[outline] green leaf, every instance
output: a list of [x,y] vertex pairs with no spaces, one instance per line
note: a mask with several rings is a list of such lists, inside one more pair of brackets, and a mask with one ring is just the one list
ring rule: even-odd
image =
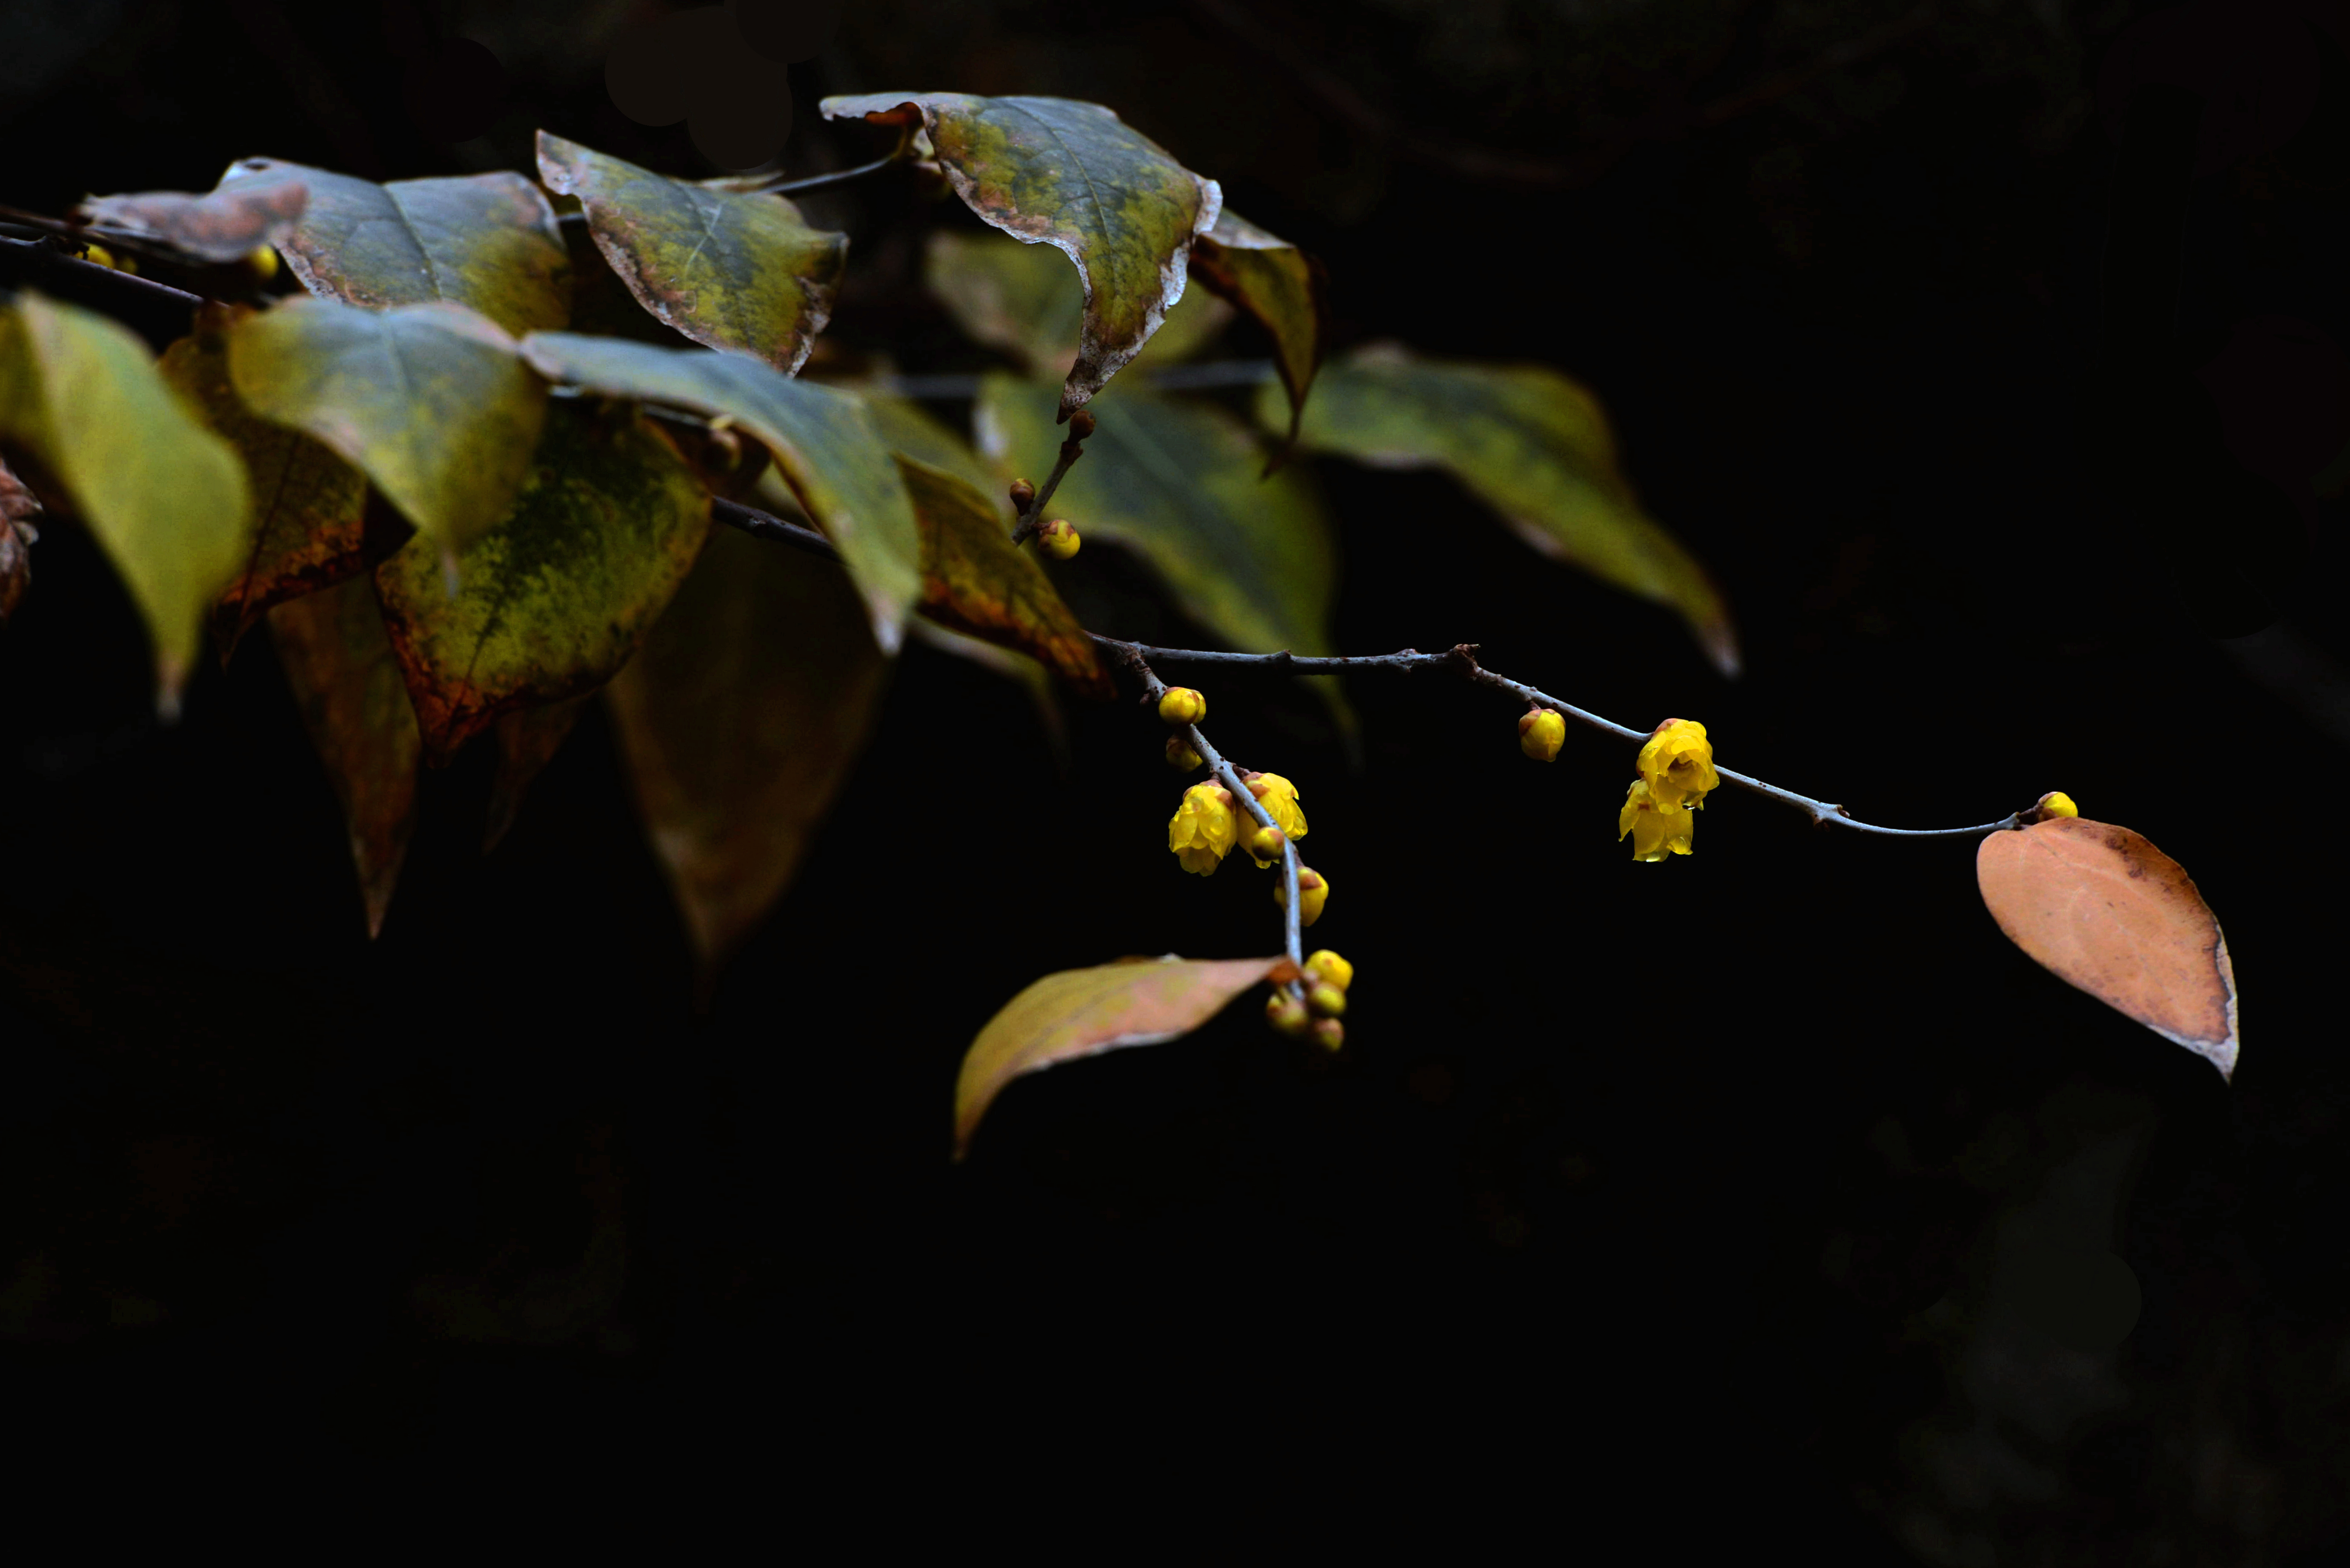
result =
[[278,247],[292,272],[311,294],[349,305],[378,308],[447,300],[474,309],[515,335],[567,325],[570,264],[547,198],[532,182],[511,171],[382,183],[271,159],[255,158],[231,166],[214,195],[252,195],[296,182],[307,190],[307,205]]
[[24,291],[11,309],[0,310],[0,432],[27,449],[53,474],[121,576],[149,629],[157,662],[161,710],[174,713],[180,687],[192,665],[207,611],[244,556],[251,532],[248,478],[233,448],[207,428],[161,373],[145,346],[130,331],[103,317]]
[[956,1089],[954,1157],[962,1160],[980,1121],[1001,1090],[1017,1076],[1109,1050],[1163,1043],[1189,1034],[1218,1013],[1241,992],[1284,970],[1289,961],[1280,958],[1210,961],[1185,960],[1170,955],[1047,974],[1021,992],[983,1027],[965,1054]]
[[1326,339],[1326,285],[1322,266],[1315,258],[1227,210],[1221,213],[1213,227],[1195,242],[1191,259],[1191,275],[1252,316],[1263,327],[1273,341],[1275,369],[1289,399],[1291,412],[1287,441],[1294,445],[1308,389],[1320,364]]
[[1031,553],[1015,547],[985,494],[951,472],[901,455],[897,458],[922,529],[923,613],[949,627],[1033,656],[1089,696],[1106,700],[1116,693],[1089,638]]
[[[1325,655],[1332,651],[1329,627],[1336,566],[1331,531],[1309,481],[1295,470],[1262,480],[1263,452],[1251,431],[1214,404],[1172,399],[1129,386],[1099,400],[1097,431],[1056,493],[1050,511],[1071,520],[1087,544],[1114,542],[1138,553],[1157,570],[1185,613],[1239,650]],[[1038,383],[1001,376],[983,380],[975,413],[983,448],[1009,472],[1035,466],[1055,445],[1050,390]]]
[[884,93],[826,99],[820,107],[827,118],[922,126],[956,191],[981,219],[1026,243],[1052,244],[1075,263],[1085,290],[1079,351],[1063,392],[1057,417],[1064,421],[1134,357],[1183,293],[1191,238],[1213,225],[1222,203],[1221,187],[1184,168],[1165,151],[1100,105],[1054,98]]
[[541,333],[525,340],[524,354],[546,377],[596,391],[726,419],[764,445],[801,505],[834,543],[866,600],[875,639],[884,651],[894,653],[901,641],[905,614],[920,594],[920,542],[912,506],[891,455],[866,407],[854,394],[791,379],[756,358],[736,352],[670,350],[626,340]]
[[453,592],[440,556],[412,543],[376,568],[375,581],[430,760],[438,766],[503,713],[579,696],[608,681],[632,655],[691,567],[707,530],[710,499],[690,466],[639,411],[624,406],[608,410],[569,400],[551,409],[525,486],[510,515],[480,539],[466,557]]
[[[1664,528],[1648,516],[1618,467],[1614,437],[1598,400],[1580,385],[1551,369],[1423,359],[1389,346],[1373,346],[1324,369],[1299,437],[1307,449],[1341,454],[1379,468],[1445,468],[1495,510],[1537,551],[1679,612],[1717,669],[1734,676],[1741,661],[1726,605],[1700,566]],[[1279,413],[1268,398],[1259,401],[1260,419],[1276,424]]]
[[863,400],[885,445],[895,453],[953,473],[981,493],[1002,523],[1007,536],[1015,520],[1004,482],[999,478],[995,465],[979,453],[962,435],[930,414],[912,400],[853,385],[847,387]]
[[[942,228],[931,234],[926,257],[926,285],[973,340],[1009,353],[1033,376],[1066,377],[1076,364],[1084,296],[1077,277],[1052,247],[1021,244],[993,233],[966,234]],[[1173,306],[1138,358],[1152,364],[1170,364],[1188,357],[1222,331],[1232,311],[1211,295],[1188,290]]]
[[889,666],[864,630],[864,607],[846,576],[829,563],[721,527],[640,653],[608,688],[608,701],[649,836],[674,890],[707,977],[752,929],[787,885],[870,730]]
[[537,141],[537,163],[548,189],[579,198],[598,248],[646,311],[681,334],[707,347],[750,352],[789,375],[797,373],[827,319],[846,259],[847,236],[811,228],[787,199],[672,180],[541,130]]
[[[171,345],[159,362],[163,375],[187,400],[201,408],[208,424],[234,448],[247,470],[257,512],[245,561],[214,607],[213,630],[224,659],[244,633],[271,606],[362,575],[400,542],[379,527],[370,540],[366,514],[366,476],[327,447],[296,431],[255,417],[230,385],[226,336],[242,310],[209,306],[199,311],[192,335]],[[405,536],[395,522],[390,531]]]
[[306,432],[357,466],[416,527],[445,551],[463,550],[508,512],[526,475],[546,412],[547,388],[517,356],[514,341],[490,321],[456,305],[429,304],[373,312],[297,297],[239,323],[228,336],[231,382],[246,406],[265,420]]
[[353,579],[272,607],[267,619],[279,662],[345,817],[370,938],[379,935],[412,835],[421,742],[417,724],[373,590],[366,579]]

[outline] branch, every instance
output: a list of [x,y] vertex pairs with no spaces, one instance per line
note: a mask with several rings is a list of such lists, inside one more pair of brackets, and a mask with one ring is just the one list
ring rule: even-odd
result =
[[888,155],[867,163],[842,170],[786,181],[779,181],[756,187],[756,192],[786,196],[831,188],[883,170],[900,161],[900,151],[894,151]]
[[1094,416],[1088,410],[1079,410],[1071,416],[1069,435],[1059,446],[1057,462],[1042,488],[1036,491],[1027,506],[1024,509],[1011,537],[1011,542],[1016,548],[1037,531],[1042,514],[1052,495],[1075,462],[1083,455],[1082,442],[1092,433],[1096,424]]

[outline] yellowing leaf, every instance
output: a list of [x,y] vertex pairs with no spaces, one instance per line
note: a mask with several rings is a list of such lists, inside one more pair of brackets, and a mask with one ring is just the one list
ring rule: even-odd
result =
[[378,308],[443,301],[467,306],[514,335],[567,325],[570,262],[546,197],[532,182],[511,171],[382,183],[261,157],[238,161],[224,174],[214,196],[255,198],[272,189],[297,183],[307,191],[307,204],[278,246],[289,267],[309,293],[341,303]]
[[[1495,510],[1535,549],[1679,613],[1719,670],[1735,675],[1740,664],[1735,636],[1724,602],[1700,566],[1674,538],[1646,514],[1618,467],[1614,437],[1599,401],[1577,383],[1550,369],[1422,359],[1390,347],[1373,347],[1324,369],[1299,430],[1303,445],[1385,468],[1445,468]],[[1258,411],[1268,426],[1280,422],[1269,390]]]
[[276,606],[267,616],[279,662],[346,820],[370,938],[379,935],[411,837],[421,738],[371,584],[360,577]]
[[950,627],[1035,657],[1088,696],[1106,699],[1116,693],[1090,639],[1030,552],[1015,548],[986,496],[953,474],[899,454],[898,460],[922,530],[923,613]]
[[138,337],[109,319],[25,292],[0,317],[0,433],[26,447],[54,474],[127,585],[152,638],[163,708],[170,712],[197,649],[205,614],[245,553],[252,516],[247,478],[235,452],[174,391]]
[[226,334],[240,312],[208,306],[198,313],[193,332],[168,348],[160,363],[163,375],[188,400],[201,408],[209,425],[235,449],[248,473],[257,511],[246,558],[219,601],[213,618],[215,639],[224,659],[249,627],[271,606],[361,575],[400,541],[368,537],[366,477],[328,448],[296,431],[255,417],[233,389],[227,367]]
[[376,568],[375,581],[429,757],[437,766],[502,714],[585,694],[606,681],[630,658],[691,567],[707,531],[710,499],[691,468],[638,411],[624,406],[609,411],[567,400],[551,410],[525,485],[510,515],[479,540],[464,560],[453,594],[441,556],[413,542]]
[[672,350],[626,340],[542,332],[525,341],[524,356],[546,377],[592,390],[727,419],[767,448],[801,506],[835,544],[867,603],[876,641],[889,653],[899,646],[906,612],[920,594],[920,544],[913,509],[895,463],[862,401],[852,393],[790,379],[768,365],[742,353]]
[[889,666],[865,632],[863,607],[843,572],[828,562],[720,527],[637,659],[607,688],[608,702],[649,837],[672,887],[707,977],[752,929],[787,885],[869,732]]
[[982,220],[1029,244],[1051,244],[1075,263],[1085,290],[1079,350],[1061,397],[1060,420],[1084,404],[1139,351],[1183,293],[1191,238],[1213,225],[1222,202],[1220,186],[1191,172],[1100,105],[1053,98],[883,93],[826,99],[820,106],[826,117],[922,126],[956,191]]
[[91,198],[78,208],[80,216],[100,235],[126,234],[166,245],[192,257],[217,264],[234,262],[262,246],[282,242],[305,213],[308,190],[300,181],[290,179],[256,185],[230,186],[202,195],[171,192],[139,192]]
[[847,254],[847,236],[811,228],[786,199],[669,179],[541,130],[537,145],[538,166],[548,189],[579,198],[598,250],[644,308],[665,324],[704,346],[750,352],[787,374],[796,374],[827,321]]
[[862,399],[886,446],[899,456],[910,457],[958,476],[982,493],[1001,520],[1007,536],[1014,520],[1005,483],[998,475],[995,465],[979,453],[962,435],[933,417],[912,400],[859,387],[851,387]]
[[462,550],[507,514],[526,475],[546,412],[547,388],[517,356],[515,343],[493,323],[461,306],[436,303],[374,312],[298,297],[239,322],[228,336],[229,378],[245,406],[267,421],[305,432],[356,465],[415,526],[443,550]]
[[[1263,452],[1249,430],[1211,403],[1171,399],[1124,385],[1099,401],[1097,430],[1055,493],[1051,511],[1072,521],[1086,542],[1115,542],[1137,552],[1164,578],[1183,611],[1241,651],[1327,654],[1336,566],[1330,529],[1308,479],[1294,470],[1262,480]],[[1057,445],[1048,388],[1006,377],[989,377],[982,385],[977,411],[982,447],[1010,472],[1044,467]]]
[[[1052,247],[1022,244],[995,233],[966,234],[942,228],[931,234],[926,259],[926,283],[968,337],[1014,356],[1031,375],[1064,378],[1072,371],[1078,354],[1084,298],[1078,278]],[[1232,311],[1212,296],[1189,291],[1168,312],[1139,358],[1153,364],[1175,363],[1191,354],[1226,327]]]
[[1978,850],[1978,882],[1987,907],[2005,935],[2051,972],[2163,1036],[2211,1060],[2226,1076],[2231,1075],[2239,1054],[2236,989],[2228,949],[2217,920],[2185,870],[2136,832],[2079,817],[2062,817],[1986,836]]
[[981,1030],[963,1059],[956,1090],[955,1158],[961,1160],[982,1117],[1002,1089],[1017,1076],[1109,1050],[1163,1043],[1191,1033],[1216,1014],[1238,994],[1266,979],[1288,961],[1279,958],[1210,961],[1183,960],[1170,955],[1162,959],[1124,961],[1046,975],[1020,992]]
[[1295,442],[1308,389],[1321,362],[1326,334],[1326,284],[1319,262],[1228,210],[1222,212],[1212,228],[1195,241],[1190,263],[1193,276],[1258,320],[1273,340],[1275,368],[1291,404],[1288,441]]

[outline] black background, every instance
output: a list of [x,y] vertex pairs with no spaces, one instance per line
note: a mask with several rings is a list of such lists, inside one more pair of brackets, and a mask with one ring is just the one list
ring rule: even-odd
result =
[[[263,638],[196,681],[177,727],[156,728],[134,613],[88,538],[53,519],[0,657],[0,1331],[27,1428],[177,1464],[232,1430],[293,1472],[734,1460],[822,1509],[832,1473],[907,1488],[1006,1465],[1005,1523],[1097,1470],[1184,1483],[1181,1511],[1329,1505],[1332,1525],[1425,1514],[1561,1542],[1799,1541],[1820,1561],[2242,1563],[2311,1559],[2350,1527],[2350,1085],[2331,983],[2342,942],[2340,505],[2236,460],[2228,433],[2293,426],[2339,448],[2347,68],[2316,26],[2213,26],[2282,129],[2207,154],[2174,203],[2186,238],[2161,317],[2115,320],[2107,237],[2131,122],[2098,74],[2159,6],[1347,6],[869,5],[795,80],[794,172],[872,157],[866,134],[814,119],[822,93],[905,87],[1097,97],[1223,184],[1231,205],[1326,258],[1339,338],[1559,365],[1607,400],[1645,500],[1718,574],[1741,626],[1747,673],[1723,681],[1668,616],[1533,557],[1447,479],[1320,466],[1345,558],[1336,639],[1349,652],[1479,641],[1487,663],[1629,723],[1700,717],[1726,763],[1899,826],[1987,821],[2057,787],[2184,862],[2227,925],[2248,1042],[2235,1082],[2043,973],[2002,940],[1973,893],[1970,844],[1873,841],[1724,790],[1685,860],[1636,866],[1611,836],[1629,758],[1582,732],[1549,768],[1517,754],[1510,704],[1436,678],[1357,680],[1358,763],[1305,695],[1263,677],[1204,677],[1220,746],[1298,780],[1334,899],[1314,933],[1358,966],[1343,1059],[1304,1063],[1241,1006],[1191,1040],[1046,1074],[1007,1093],[961,1168],[946,1159],[955,1064],[984,1019],[1036,974],[1131,953],[1244,954],[1276,940],[1260,877],[1180,876],[1160,834],[1175,797],[1155,720],[1129,703],[1068,711],[1066,768],[1020,689],[923,646],[903,657],[877,737],[789,895],[694,1015],[689,950],[594,708],[486,858],[484,748],[427,777],[419,835],[381,940],[366,942],[338,814]],[[711,172],[678,128],[634,127],[602,95],[600,47],[627,5],[296,6],[244,3],[0,7],[19,45],[0,111],[0,202],[57,213],[88,191],[207,188],[232,158],[265,153],[385,178],[527,165],[536,125],[684,175]],[[984,369],[916,286],[922,227],[969,221],[893,173],[808,203],[854,238],[835,362],[889,348],[907,370]],[[498,94],[454,108],[399,46],[464,30],[504,62]],[[1201,642],[1101,551],[1089,590],[1130,636]],[[2144,1303],[2126,1339],[2094,1289],[2105,1249],[2126,1261]]]

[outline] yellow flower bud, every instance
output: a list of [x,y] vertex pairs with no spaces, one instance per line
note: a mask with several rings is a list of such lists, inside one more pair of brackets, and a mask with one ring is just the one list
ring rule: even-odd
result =
[[1037,531],[1040,546],[1057,560],[1068,560],[1077,554],[1081,545],[1081,539],[1077,531],[1066,520],[1056,519],[1043,524]]
[[1211,782],[1194,785],[1185,793],[1179,809],[1170,823],[1169,844],[1185,870],[1204,876],[1212,874],[1235,843],[1234,803],[1229,791]]
[[1345,992],[1335,985],[1323,983],[1313,986],[1309,991],[1306,999],[1306,1005],[1316,1015],[1332,1018],[1343,1015],[1347,1003]]
[[1278,987],[1267,1002],[1265,1011],[1268,1023],[1278,1033],[1293,1037],[1304,1037],[1310,1032],[1313,1021],[1305,1002],[1295,996],[1285,987]]
[[1342,1048],[1345,1036],[1344,1025],[1336,1019],[1326,1017],[1316,1020],[1313,1026],[1313,1036],[1316,1044],[1330,1054],[1336,1054]]
[[244,267],[259,283],[267,283],[275,278],[280,265],[278,254],[273,245],[264,244],[248,253],[244,261]]
[[1565,735],[1565,720],[1556,711],[1544,709],[1530,711],[1520,718],[1517,728],[1522,750],[1528,758],[1546,763],[1554,761],[1561,750]]
[[1286,837],[1278,827],[1266,827],[1246,822],[1243,843],[1258,867],[1263,868],[1279,859],[1286,844]]
[[1311,983],[1326,983],[1336,986],[1342,993],[1350,988],[1355,966],[1331,950],[1319,950],[1308,957],[1304,967],[1305,973]]
[[1170,766],[1180,772],[1191,772],[1203,765],[1203,759],[1182,735],[1171,735],[1166,742],[1165,756]]
[[1178,726],[1201,723],[1205,719],[1206,708],[1203,695],[1191,688],[1170,688],[1162,694],[1158,705],[1158,713],[1166,723]]
[[2069,795],[2061,792],[2053,792],[2043,796],[2035,805],[2036,819],[2043,820],[2052,817],[2078,817],[2078,808]]
[[1701,808],[1704,795],[1719,785],[1719,780],[1704,725],[1692,721],[1668,718],[1643,746],[1638,760],[1638,772],[1659,808]]
[[[1326,907],[1329,889],[1326,878],[1308,867],[1300,867],[1298,879],[1301,898],[1300,911],[1300,926],[1311,927]],[[1286,877],[1275,881],[1273,897],[1277,905],[1286,907]]]
[[1295,785],[1284,776],[1267,773],[1243,774],[1243,781],[1260,803],[1291,840],[1302,839],[1307,833],[1306,820],[1296,803],[1298,792]]
[[1645,862],[1661,861],[1670,853],[1686,855],[1692,853],[1693,816],[1688,806],[1659,805],[1647,779],[1634,782],[1619,815],[1619,840],[1627,834],[1632,836],[1635,859]]

